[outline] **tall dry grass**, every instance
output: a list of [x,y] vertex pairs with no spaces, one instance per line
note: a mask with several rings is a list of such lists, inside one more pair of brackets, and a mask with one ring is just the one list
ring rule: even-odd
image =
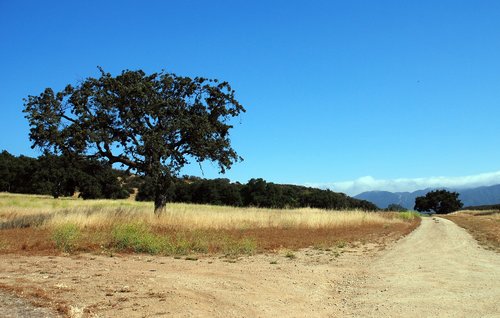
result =
[[309,228],[313,229],[347,227],[403,222],[397,218],[388,218],[378,213],[358,211],[329,211],[307,208],[282,210],[276,209],[247,208],[174,203],[168,204],[166,212],[159,217],[153,215],[153,203],[137,202],[126,200],[83,200],[71,198],[56,199],[46,196],[21,195],[0,193],[0,222],[7,222],[17,220],[26,220],[18,224],[29,224],[30,220],[36,220],[38,226],[53,227],[69,223],[82,227],[107,227],[122,223],[143,223],[147,225],[158,227],[172,227],[190,229],[238,229],[261,228]]
[[174,255],[186,255],[190,253],[221,253],[225,255],[252,254],[256,251],[313,246],[334,246],[340,241],[362,241],[369,237],[376,239],[390,234],[403,235],[416,226],[418,222],[404,218],[396,213],[379,213],[356,211],[328,211],[308,208],[284,210],[274,209],[244,208],[176,203],[168,204],[166,212],[159,217],[154,215],[152,203],[136,202],[129,200],[82,200],[74,198],[54,199],[48,196],[38,196],[0,193],[0,241],[4,241],[4,247],[0,250],[17,251],[37,251],[55,248],[65,252],[102,250],[100,252],[126,251],[155,254]]

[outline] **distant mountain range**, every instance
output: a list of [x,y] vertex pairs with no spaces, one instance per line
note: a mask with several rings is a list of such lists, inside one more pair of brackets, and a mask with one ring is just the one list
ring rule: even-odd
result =
[[[370,201],[380,208],[385,208],[390,204],[398,204],[409,209],[413,209],[416,197],[423,196],[427,193],[437,189],[429,188],[423,190],[419,190],[412,192],[394,192],[396,193],[385,191],[372,191],[364,192],[353,197],[353,198]],[[450,191],[459,192],[459,199],[463,202],[464,207],[469,206],[500,204],[500,184],[498,185],[486,186],[468,189],[445,189]]]

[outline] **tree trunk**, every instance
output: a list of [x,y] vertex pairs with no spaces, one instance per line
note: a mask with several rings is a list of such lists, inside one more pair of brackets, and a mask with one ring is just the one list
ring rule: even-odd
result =
[[155,215],[159,217],[165,210],[166,208],[167,199],[166,195],[156,193],[155,196],[154,207],[154,211]]
[[158,217],[165,211],[167,202],[168,202],[169,198],[168,192],[172,184],[172,178],[168,175],[161,175],[161,174],[156,177],[155,192],[155,199],[154,204],[155,202],[154,212]]

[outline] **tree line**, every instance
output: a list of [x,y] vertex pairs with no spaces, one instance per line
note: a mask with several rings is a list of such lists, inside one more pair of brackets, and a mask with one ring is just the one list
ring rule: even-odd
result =
[[[308,207],[333,210],[352,209],[358,209],[374,211],[378,209],[373,203],[363,200],[355,199],[344,194],[331,191],[295,185],[287,185],[271,183],[259,178],[249,180],[246,184],[232,183],[227,179],[205,179],[185,176],[174,182],[167,193],[168,201],[173,202],[178,202],[235,206],[271,208],[291,208]],[[154,200],[154,183],[147,178],[140,188],[136,200]]]
[[15,193],[36,194],[51,195],[55,198],[66,196],[73,196],[78,190],[80,197],[87,199],[96,199],[100,198],[115,199],[128,198],[132,192],[133,184],[124,182],[127,176],[125,172],[114,169],[107,163],[96,160],[69,158],[47,154],[37,158],[33,158],[21,155],[16,157],[4,150],[0,155],[0,191]]
[[[66,196],[71,196],[78,192],[83,199],[95,199],[99,198],[118,199],[128,198],[135,188],[139,188],[135,200],[142,201],[153,201],[155,197],[155,181],[148,177],[131,175],[125,171],[113,168],[108,162],[79,158],[69,158],[47,154],[36,158],[24,156],[14,156],[4,150],[0,155],[0,191],[16,193],[39,194],[51,195],[55,197]],[[378,210],[376,206],[368,201],[355,199],[344,194],[331,191],[294,185],[285,185],[268,182],[262,179],[252,179],[245,184],[240,183],[221,178],[212,180],[189,176],[176,177],[165,192],[167,202],[177,202],[248,207],[249,206],[268,208],[289,208],[308,207],[337,210],[346,209]]]

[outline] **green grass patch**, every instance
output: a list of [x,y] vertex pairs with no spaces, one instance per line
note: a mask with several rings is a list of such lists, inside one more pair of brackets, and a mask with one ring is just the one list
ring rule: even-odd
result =
[[54,229],[52,237],[55,243],[56,247],[64,252],[70,253],[74,251],[78,246],[78,240],[81,234],[80,230],[77,225],[69,223],[63,224],[58,226]]
[[255,240],[250,238],[245,238],[237,239],[225,234],[214,234],[206,231],[200,230],[178,232],[170,235],[160,235],[153,232],[149,227],[144,224],[138,223],[119,224],[113,228],[110,247],[124,251],[131,251],[137,253],[142,253],[170,255],[179,255],[202,254],[213,252],[220,252],[227,256],[248,255],[254,254],[257,249],[257,244]]
[[112,232],[112,245],[119,250],[131,250],[137,253],[141,253],[158,254],[165,251],[168,244],[164,238],[151,232],[146,225],[139,223],[132,223],[128,224],[122,224],[115,226]]
[[419,213],[415,211],[406,211],[402,212],[398,212],[397,217],[404,220],[412,220],[416,218],[421,218],[420,213]]
[[250,255],[254,254],[257,248],[257,244],[255,240],[250,238],[235,239],[228,236],[224,236],[221,241],[215,242],[226,256],[235,256],[244,254],[246,255]]

